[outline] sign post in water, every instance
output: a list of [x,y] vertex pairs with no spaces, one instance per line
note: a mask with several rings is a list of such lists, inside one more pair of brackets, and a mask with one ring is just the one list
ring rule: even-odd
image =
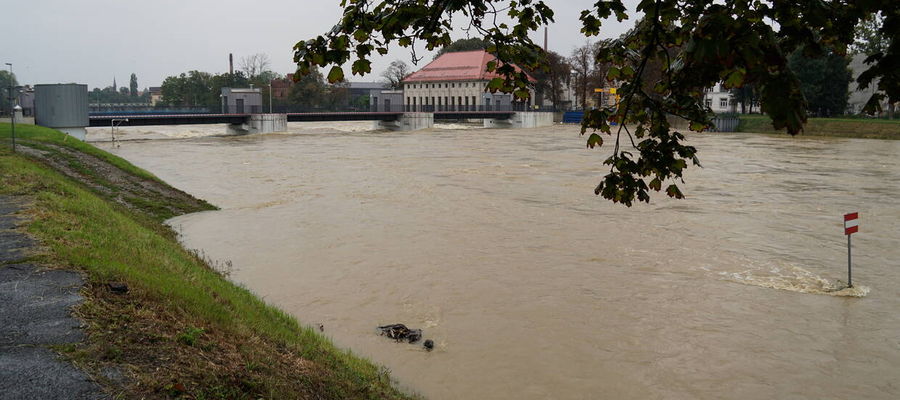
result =
[[858,223],[858,211],[853,213],[845,214],[844,217],[844,224],[845,234],[848,239],[848,287],[853,288],[852,282],[851,255],[851,236],[853,233],[857,233],[859,228]]

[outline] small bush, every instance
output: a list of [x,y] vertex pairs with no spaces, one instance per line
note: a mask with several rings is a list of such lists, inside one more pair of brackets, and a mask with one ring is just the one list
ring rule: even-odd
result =
[[194,347],[200,337],[206,331],[202,328],[190,327],[180,333],[177,337],[177,341],[186,345]]

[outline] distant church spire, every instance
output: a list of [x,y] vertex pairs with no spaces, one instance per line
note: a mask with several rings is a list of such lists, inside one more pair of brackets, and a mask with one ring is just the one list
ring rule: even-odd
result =
[[118,91],[118,88],[116,83],[116,79],[114,76],[113,85],[113,89],[114,91]]

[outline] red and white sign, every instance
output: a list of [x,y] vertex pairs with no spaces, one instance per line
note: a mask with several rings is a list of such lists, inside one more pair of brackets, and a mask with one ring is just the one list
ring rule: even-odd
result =
[[858,223],[858,211],[853,213],[845,214],[844,217],[844,221],[845,235],[850,235],[854,233],[857,233],[859,228]]

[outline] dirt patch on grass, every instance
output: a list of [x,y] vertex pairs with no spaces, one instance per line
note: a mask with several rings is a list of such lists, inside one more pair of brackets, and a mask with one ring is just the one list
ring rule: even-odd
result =
[[[106,387],[117,391],[118,395],[130,398],[209,398],[250,399],[269,398],[271,393],[292,393],[299,399],[331,398],[328,388],[335,382],[327,382],[328,374],[322,367],[302,358],[294,351],[249,333],[223,331],[190,319],[171,309],[136,292],[113,294],[105,286],[90,284],[84,292],[88,300],[77,312],[78,317],[89,323],[90,341],[61,349],[66,357],[88,371]],[[124,379],[105,373],[112,369],[123,370]]]
[[133,210],[139,211],[161,221],[176,216],[199,211],[211,210],[215,207],[182,191],[157,181],[133,175],[101,159],[74,149],[44,142],[23,142],[20,147],[20,151],[43,162],[66,176],[79,182],[106,198]]

